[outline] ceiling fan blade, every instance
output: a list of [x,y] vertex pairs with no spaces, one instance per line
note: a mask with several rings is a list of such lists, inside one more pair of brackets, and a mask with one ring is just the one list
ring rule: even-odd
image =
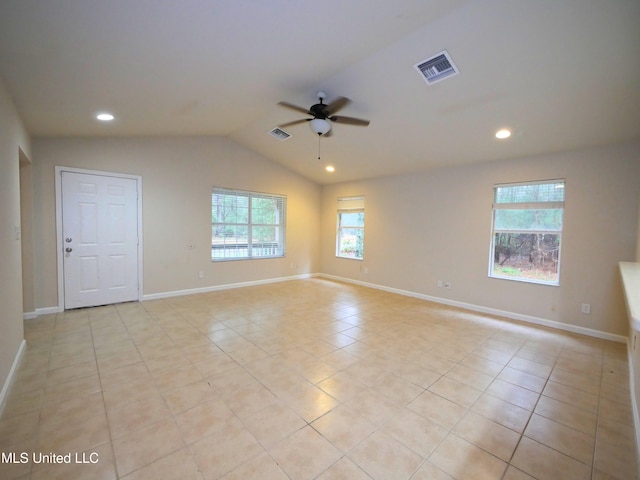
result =
[[328,119],[336,123],[358,126],[368,126],[371,122],[368,120],[356,118],[343,116],[333,116]]
[[289,109],[302,113],[307,114],[311,114],[308,109],[286,102],[279,102],[278,105],[282,106]]
[[325,107],[325,111],[327,115],[331,115],[343,108],[351,102],[351,100],[345,97],[337,97]]
[[282,128],[300,124],[301,124],[309,121],[313,119],[298,119],[300,120],[296,120],[289,122],[288,122],[278,125],[278,127]]

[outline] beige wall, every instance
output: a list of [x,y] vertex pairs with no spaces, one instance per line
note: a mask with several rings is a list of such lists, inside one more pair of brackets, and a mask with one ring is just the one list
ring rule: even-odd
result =
[[[634,143],[516,160],[495,162],[472,166],[439,169],[420,173],[324,187],[321,227],[321,271],[327,274],[487,308],[494,309],[623,336],[627,335],[627,322],[617,263],[635,259],[638,239],[638,197],[640,190],[640,144]],[[559,287],[488,278],[492,199],[493,184],[556,178],[566,178],[566,195],[560,282]],[[335,258],[336,212],[336,197],[360,194],[366,195],[365,256],[363,261]],[[437,288],[436,284],[439,279],[453,283],[451,289]],[[591,315],[581,314],[581,303],[591,303]]]
[[0,390],[4,387],[23,339],[22,272],[20,230],[21,221],[20,210],[20,149],[26,158],[30,156],[29,138],[16,111],[11,98],[2,80],[0,79],[0,252],[1,257],[0,264]]
[[[54,174],[55,166],[62,166],[130,174],[142,176],[143,204],[144,295],[158,294],[270,279],[317,272],[319,267],[319,236],[320,186],[222,137],[189,137],[185,138],[75,139],[35,139],[33,143],[34,155],[34,234],[37,239],[35,267],[38,274],[36,282],[36,304],[39,309],[57,306],[56,240]],[[211,237],[211,186],[217,186],[288,195],[287,232],[287,258],[212,263],[210,259]],[[198,279],[198,271],[204,271],[205,279]],[[192,251],[187,248],[189,244],[196,246]]]

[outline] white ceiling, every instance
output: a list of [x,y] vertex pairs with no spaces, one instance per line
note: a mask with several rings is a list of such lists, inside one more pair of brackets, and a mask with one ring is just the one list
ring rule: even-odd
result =
[[[640,0],[323,0],[0,0],[0,72],[31,135],[42,136],[224,135],[317,182],[326,183],[411,172],[436,167],[511,158],[640,139]],[[277,105],[280,100],[307,107],[315,102],[318,89],[327,92],[327,100],[344,95],[353,101],[339,114],[370,119],[369,128],[335,124],[332,137],[320,139],[322,160],[318,161],[318,139],[305,124],[286,129],[293,137],[281,142],[266,133],[279,124],[305,116]],[[429,87],[412,66],[446,48],[461,74]],[[117,120],[107,125],[94,120],[95,113],[103,110],[112,112]],[[499,127],[511,127],[514,135],[504,142],[492,137]],[[332,175],[323,170],[328,162],[337,168]]]

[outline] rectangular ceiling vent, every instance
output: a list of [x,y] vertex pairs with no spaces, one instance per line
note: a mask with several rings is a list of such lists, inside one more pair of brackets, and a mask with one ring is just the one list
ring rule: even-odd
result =
[[270,134],[279,140],[283,141],[291,137],[291,136],[292,135],[278,127],[277,127],[268,132]]
[[414,67],[421,75],[427,84],[432,85],[436,83],[452,76],[457,75],[459,71],[453,62],[447,51],[445,50],[430,58],[422,61],[414,65]]

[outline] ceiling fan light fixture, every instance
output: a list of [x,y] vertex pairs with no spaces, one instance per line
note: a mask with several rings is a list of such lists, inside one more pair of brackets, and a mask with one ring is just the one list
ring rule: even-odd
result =
[[499,139],[506,139],[510,137],[511,135],[511,131],[508,129],[500,129],[495,133],[495,137]]
[[96,119],[100,121],[105,122],[113,121],[115,117],[111,114],[107,112],[101,112],[96,115]]
[[318,118],[313,118],[309,123],[311,128],[315,133],[319,135],[323,135],[327,133],[331,130],[331,126],[328,120]]

